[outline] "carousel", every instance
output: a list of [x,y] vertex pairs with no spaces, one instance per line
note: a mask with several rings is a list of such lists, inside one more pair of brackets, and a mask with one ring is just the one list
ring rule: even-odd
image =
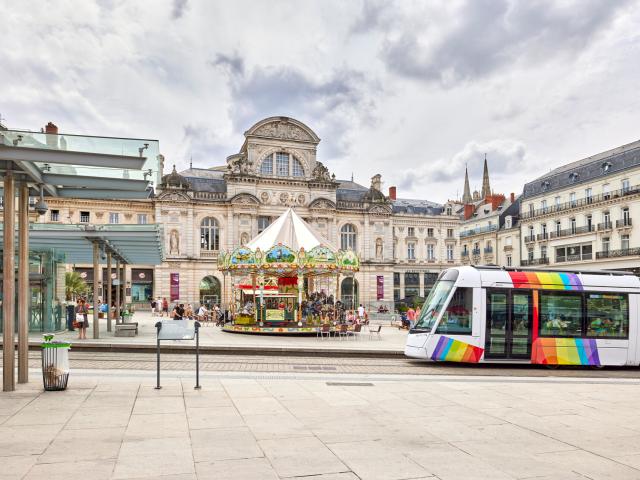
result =
[[223,327],[224,331],[239,333],[266,334],[315,334],[322,324],[344,322],[355,305],[344,305],[339,298],[341,277],[352,277],[359,269],[359,257],[351,250],[338,250],[321,237],[317,232],[290,208],[254,239],[230,252],[221,252],[218,258],[218,269],[223,272],[225,282],[230,281],[232,293],[228,309],[231,313],[232,322]]

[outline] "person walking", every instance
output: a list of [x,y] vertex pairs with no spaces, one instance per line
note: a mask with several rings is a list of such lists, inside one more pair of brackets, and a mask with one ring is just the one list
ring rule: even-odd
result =
[[169,314],[169,305],[167,300],[166,297],[163,297],[161,305],[162,305],[162,312],[161,316],[165,317],[165,313],[168,318]]
[[89,325],[88,316],[88,307],[84,299],[80,298],[77,303],[76,310],[76,324],[79,331],[79,335],[78,339],[86,339],[86,331]]
[[156,316],[156,308],[157,304],[155,299],[153,297],[149,297],[150,306],[151,310],[151,316],[154,317]]
[[366,313],[365,309],[361,303],[358,308],[358,318],[361,324],[364,321],[365,317],[365,313]]

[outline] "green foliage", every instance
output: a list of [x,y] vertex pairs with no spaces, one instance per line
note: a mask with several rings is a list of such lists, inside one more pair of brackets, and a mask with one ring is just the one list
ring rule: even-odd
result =
[[83,280],[78,272],[66,272],[65,275],[65,295],[67,300],[74,300],[78,297],[84,295],[88,291],[88,286],[84,280]]

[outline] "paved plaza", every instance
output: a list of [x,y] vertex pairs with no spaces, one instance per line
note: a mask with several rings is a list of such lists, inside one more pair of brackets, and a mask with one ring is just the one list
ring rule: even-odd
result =
[[[200,342],[204,348],[213,347],[223,350],[297,351],[313,351],[324,350],[330,352],[335,352],[347,350],[364,351],[368,350],[383,353],[402,353],[405,346],[407,331],[393,327],[388,323],[383,324],[381,334],[370,339],[369,332],[365,329],[358,341],[351,339],[340,339],[336,337],[320,340],[315,335],[307,336],[255,335],[225,332],[209,323],[202,326]],[[151,312],[141,311],[134,314],[133,320],[139,324],[139,334],[134,337],[115,337],[113,332],[107,332],[106,319],[100,319],[100,338],[96,340],[90,338],[92,334],[92,326],[87,330],[88,340],[78,341],[76,332],[66,332],[56,335],[57,339],[70,341],[78,346],[82,344],[106,347],[110,345],[141,346],[156,346],[156,332],[155,323],[160,320],[172,321],[166,317],[152,317]],[[40,343],[42,336],[33,332],[30,336],[30,342]],[[192,346],[194,342],[178,342],[171,345],[179,345]]]
[[163,388],[155,391],[153,371],[73,370],[67,392],[42,392],[37,372],[33,369],[31,383],[18,386],[17,392],[0,394],[0,479],[111,479],[156,478],[165,480],[310,478],[314,480],[395,479],[640,479],[640,414],[636,403],[640,395],[640,382],[636,379],[431,376],[315,373],[284,374],[204,372],[201,391],[193,390],[193,372],[167,371],[163,376]]

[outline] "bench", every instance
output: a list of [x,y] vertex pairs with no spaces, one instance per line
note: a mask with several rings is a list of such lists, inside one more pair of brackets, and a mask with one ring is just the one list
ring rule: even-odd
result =
[[138,322],[133,322],[131,323],[121,323],[115,325],[115,337],[133,337],[138,334]]

